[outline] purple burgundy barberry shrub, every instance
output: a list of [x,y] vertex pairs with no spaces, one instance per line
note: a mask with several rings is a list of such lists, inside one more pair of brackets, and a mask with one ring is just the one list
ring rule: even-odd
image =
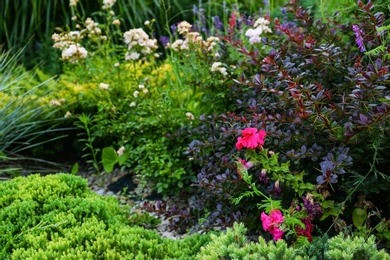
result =
[[[219,115],[201,116],[199,126],[192,131],[194,139],[186,152],[199,164],[197,186],[203,193],[203,207],[210,213],[208,220],[216,225],[231,226],[237,215],[255,232],[258,225],[254,216],[259,215],[254,206],[257,202],[249,198],[240,205],[232,205],[231,199],[247,188],[237,175],[234,161],[237,156],[243,158],[243,153],[233,146],[241,130],[250,127],[266,130],[267,136],[264,147],[280,153],[282,161],[291,161],[292,171],[305,171],[304,181],[317,185],[319,192],[328,192],[336,203],[341,203],[352,193],[362,192],[374,197],[390,189],[390,177],[384,170],[389,162],[389,128],[390,104],[389,100],[390,60],[383,58],[389,54],[389,48],[370,56],[363,56],[360,40],[368,50],[381,46],[382,41],[376,26],[383,23],[382,14],[371,14],[369,4],[361,4],[355,18],[363,32],[358,35],[363,38],[356,42],[356,27],[351,24],[341,24],[336,21],[323,22],[312,18],[303,8],[292,5],[287,9],[296,19],[282,24],[277,18],[272,21],[274,35],[263,37],[261,43],[250,45],[232,37],[236,16],[231,17],[227,36],[223,38],[225,64],[232,62],[232,57],[240,57],[234,64],[242,72],[229,87],[230,91],[226,93],[228,100],[235,100],[234,105],[229,112]],[[249,171],[256,176],[257,184],[272,196],[280,197],[285,205],[291,204],[292,191],[282,186],[275,190],[275,182],[268,179],[261,169],[254,167]],[[385,213],[389,204],[387,200],[377,204]]]

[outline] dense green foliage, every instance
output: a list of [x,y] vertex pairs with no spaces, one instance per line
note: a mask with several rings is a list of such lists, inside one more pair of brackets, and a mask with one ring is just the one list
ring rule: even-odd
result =
[[161,238],[156,232],[128,224],[134,224],[134,218],[129,218],[129,206],[120,206],[117,199],[113,197],[101,197],[91,192],[87,186],[87,181],[81,178],[67,174],[58,174],[44,176],[32,175],[26,178],[19,177],[12,180],[0,183],[0,247],[0,259],[42,259],[46,258],[53,259],[192,259],[201,246],[209,240],[208,236],[194,235],[180,241]]
[[181,240],[163,239],[155,231],[147,230],[136,225],[132,226],[128,224],[144,224],[134,222],[134,218],[129,218],[129,208],[120,204],[116,198],[99,196],[89,190],[85,179],[67,174],[61,174],[42,176],[37,174],[26,177],[19,177],[9,181],[0,182],[0,242],[1,248],[0,255],[1,259],[156,259],[219,259],[227,257],[233,259],[320,259],[315,257],[324,254],[326,259],[389,259],[389,255],[382,250],[378,252],[373,238],[345,238],[340,235],[321,244],[314,241],[312,247],[316,246],[316,254],[308,247],[288,247],[284,241],[272,242],[267,243],[263,238],[259,237],[259,242],[247,242],[246,231],[243,224],[235,224],[233,229],[228,229],[226,233],[206,235],[191,235]]
[[246,228],[241,224],[236,223],[233,228],[229,228],[226,232],[218,236],[211,234],[211,242],[202,248],[200,253],[197,255],[198,259],[206,260],[223,259],[267,259],[272,260],[287,259],[341,259],[345,260],[350,259],[390,259],[390,255],[383,250],[377,251],[373,235],[367,239],[357,237],[353,238],[349,237],[345,237],[341,234],[336,237],[330,238],[324,237],[321,242],[319,237],[310,246],[302,247],[298,246],[292,247],[288,247],[286,243],[282,240],[275,242],[272,241],[267,243],[261,236],[258,242],[248,242],[245,236]]

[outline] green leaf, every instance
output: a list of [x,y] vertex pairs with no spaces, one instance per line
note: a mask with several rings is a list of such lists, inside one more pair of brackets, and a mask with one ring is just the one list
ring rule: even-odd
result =
[[118,159],[119,165],[123,165],[129,158],[130,157],[130,153],[126,151],[125,150],[125,154],[124,152],[121,156],[120,155]]
[[368,214],[367,215],[367,210],[363,208],[355,208],[352,214],[352,217],[353,223],[356,228],[362,227],[367,218]]
[[77,162],[72,166],[71,173],[71,174],[76,175],[79,171],[79,166]]
[[119,160],[119,158],[116,152],[113,147],[104,147],[102,151],[102,162],[105,172],[109,173],[113,171],[114,166]]
[[0,159],[3,160],[7,160],[8,157],[7,157],[5,153],[1,152],[0,153]]

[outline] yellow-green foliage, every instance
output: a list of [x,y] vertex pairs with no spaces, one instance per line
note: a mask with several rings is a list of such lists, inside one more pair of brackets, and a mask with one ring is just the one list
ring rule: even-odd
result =
[[[45,73],[38,69],[31,71],[22,71],[27,75],[19,80],[17,85],[13,86],[5,92],[0,92],[0,108],[16,96],[32,90],[36,86],[46,81],[44,85],[38,88],[31,93],[31,99],[36,101],[33,106],[39,107],[48,105],[53,101],[60,101],[62,108],[61,113],[68,111],[75,113],[79,113],[84,112],[88,113],[97,111],[97,103],[101,100],[109,100],[114,102],[119,98],[133,98],[133,92],[138,89],[138,84],[145,84],[151,94],[157,94],[160,96],[166,86],[168,78],[172,78],[171,73],[171,66],[166,62],[159,64],[156,62],[148,62],[140,61],[133,64],[128,63],[118,68],[97,59],[94,59],[93,67],[83,70],[79,67],[71,67],[66,69],[64,73],[52,80]],[[110,85],[109,91],[104,91],[99,88],[100,83],[105,83]]]
[[251,242],[249,243],[245,237],[246,229],[242,223],[241,224],[235,223],[233,229],[228,229],[227,232],[219,236],[211,235],[212,241],[204,247],[202,247],[201,252],[197,255],[197,259],[209,260],[226,259],[243,259],[252,260],[269,259],[280,260],[284,259],[288,260],[293,259],[304,259],[300,256],[299,256],[296,250],[292,248],[288,248],[287,244],[282,240],[277,241],[276,243],[272,242],[267,243],[261,236],[258,243]]
[[273,260],[307,259],[314,260],[318,259],[337,260],[374,259],[390,259],[390,255],[383,250],[378,251],[375,242],[374,235],[367,239],[360,237],[345,237],[341,234],[328,240],[324,243],[319,243],[321,238],[312,242],[314,246],[322,245],[322,248],[316,248],[318,252],[316,255],[310,254],[308,248],[302,247],[288,247],[284,240],[266,242],[262,237],[259,237],[259,242],[248,242],[245,236],[246,230],[243,224],[235,223],[233,229],[228,229],[227,232],[219,236],[211,235],[211,242],[201,248],[201,252],[197,255],[197,259],[207,260],[230,259],[248,259],[258,260],[262,259]]
[[10,101],[12,97],[8,94],[3,92],[0,92],[0,109],[3,109]]
[[[9,181],[0,182],[0,259],[183,259],[200,259],[204,260],[237,259],[317,259],[306,255],[306,251],[302,248],[288,247],[283,240],[267,242],[259,236],[259,243],[248,242],[245,236],[246,228],[241,224],[235,224],[233,229],[219,235],[199,235],[189,236],[182,240],[174,240],[161,238],[155,231],[145,229],[138,226],[129,226],[135,220],[129,219],[129,208],[121,207],[115,197],[100,197],[88,189],[86,180],[76,176],[65,174],[58,174],[42,177],[34,174],[28,177],[19,177]],[[378,252],[373,236],[367,239],[356,237],[352,238],[340,235],[328,240],[327,244],[322,247],[324,259],[390,259],[389,255],[382,250]]]
[[26,178],[19,177],[9,181],[0,182],[0,259],[192,259],[201,246],[208,241],[209,236],[191,236],[183,240],[162,239],[156,232],[135,226],[130,226],[128,208],[119,206],[118,201],[112,197],[102,197],[93,193],[88,189],[86,180],[72,175],[64,174],[57,174],[44,177],[33,175]]
[[[160,96],[165,86],[170,73],[170,67],[167,63],[158,64],[154,62],[138,62],[131,64],[125,64],[117,68],[109,64],[100,63],[95,58],[93,67],[83,72],[77,71],[81,68],[69,68],[61,75],[56,83],[51,85],[52,96],[45,97],[41,102],[46,103],[53,99],[56,100],[64,99],[67,110],[72,113],[93,112],[97,110],[98,102],[106,102],[115,107],[117,100],[124,99],[131,101],[135,101],[133,94],[135,90],[139,90],[137,85],[144,84],[148,90],[150,95],[156,95]],[[108,90],[104,90],[99,87],[101,82],[109,85]]]
[[369,236],[368,238],[360,237],[355,237],[345,236],[344,234],[340,234],[334,237],[329,240],[329,249],[325,253],[325,259],[351,260],[357,259],[362,260],[390,260],[390,255],[386,253],[383,249],[379,251],[377,249],[374,236]]

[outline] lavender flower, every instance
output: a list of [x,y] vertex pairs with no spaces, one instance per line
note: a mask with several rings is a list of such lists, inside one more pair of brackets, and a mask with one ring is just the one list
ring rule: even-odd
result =
[[165,48],[169,42],[170,44],[170,37],[166,36],[160,36],[159,40],[162,44]]
[[214,16],[214,27],[218,30],[222,30],[223,28],[223,24],[220,20],[219,16]]
[[361,53],[362,52],[366,52],[366,49],[363,42],[363,38],[364,32],[356,25],[352,25],[352,28],[355,34],[356,38],[356,42]]
[[178,25],[174,24],[170,26],[171,30],[173,34],[176,34],[177,26]]
[[193,5],[193,14],[196,15],[197,15],[197,14],[199,10],[197,6],[195,5]]
[[286,16],[286,11],[287,11],[286,7],[282,7],[284,8],[280,8],[281,12],[284,17]]

